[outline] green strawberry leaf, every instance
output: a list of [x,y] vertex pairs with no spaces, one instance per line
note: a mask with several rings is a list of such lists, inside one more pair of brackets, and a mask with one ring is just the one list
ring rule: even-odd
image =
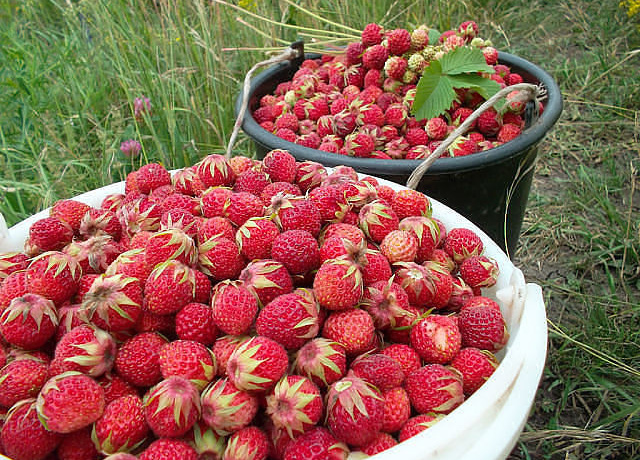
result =
[[474,90],[486,99],[490,98],[500,90],[500,85],[495,81],[476,74],[471,74],[469,75],[454,75],[448,76],[449,79],[454,88],[469,88]]
[[481,49],[462,46],[452,50],[444,54],[440,60],[443,73],[449,75],[458,75],[464,73],[472,73],[476,72],[493,73],[494,69],[487,64]]

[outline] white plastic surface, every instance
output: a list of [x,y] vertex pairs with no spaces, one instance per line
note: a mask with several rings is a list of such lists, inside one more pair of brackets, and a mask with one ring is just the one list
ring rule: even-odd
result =
[[[496,285],[482,294],[496,299],[500,305],[510,334],[506,347],[497,354],[501,362],[491,378],[475,393],[445,418],[432,427],[390,449],[370,458],[377,460],[499,460],[507,457],[517,442],[528,417],[544,367],[547,349],[547,333],[545,309],[541,287],[532,283],[526,283],[521,271],[515,267],[500,248],[480,229],[457,213],[436,200],[432,200],[433,215],[442,221],[447,228],[466,227],[475,231],[483,240],[486,255],[495,259],[499,263],[500,273]],[[3,232],[4,219],[0,216],[0,252],[21,251],[30,226],[36,220],[48,215],[47,209],[11,227]],[[97,208],[105,196],[114,193],[123,193],[125,183],[121,182],[82,194],[74,198]],[[378,179],[382,183],[398,190],[405,187],[394,183]],[[363,458],[354,452],[349,459]]]

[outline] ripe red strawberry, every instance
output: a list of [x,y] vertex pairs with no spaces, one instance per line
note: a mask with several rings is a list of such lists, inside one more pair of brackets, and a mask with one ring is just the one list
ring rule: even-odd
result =
[[295,356],[294,367],[296,372],[309,378],[318,386],[324,389],[334,382],[343,377],[346,373],[346,352],[343,346],[336,342],[322,337],[318,337],[310,340],[299,349]]
[[341,222],[344,218],[345,214],[349,211],[350,207],[343,193],[341,193],[338,187],[332,186],[319,186],[309,191],[309,199],[316,205],[323,223],[334,223]]
[[398,444],[395,438],[389,434],[385,432],[380,432],[372,441],[365,445],[361,447],[361,451],[368,456],[372,456],[379,453],[391,448]]
[[224,156],[217,154],[212,154],[207,156],[195,165],[196,171],[205,188],[223,186],[232,186],[235,180],[235,173]]
[[321,216],[315,204],[310,200],[300,197],[285,196],[277,194],[272,198],[271,203],[264,214],[273,216],[274,222],[279,225],[282,231],[291,230],[305,230],[311,233],[315,238],[319,235],[321,227]]
[[399,220],[397,215],[391,206],[380,200],[377,200],[362,207],[359,213],[359,225],[367,237],[376,243],[380,243],[389,232],[398,229]]
[[250,261],[239,275],[239,279],[258,299],[260,305],[264,306],[276,297],[293,291],[293,282],[291,276],[286,268],[281,263],[271,259]]
[[224,216],[224,206],[230,196],[234,193],[230,188],[219,186],[209,188],[202,192],[200,196],[200,207],[202,215],[209,218],[214,217],[220,217]]
[[146,263],[146,259],[144,249],[139,248],[126,251],[120,254],[109,266],[105,272],[105,275],[112,276],[120,274],[125,278],[129,277],[138,279],[142,289],[151,271],[151,270]]
[[381,430],[386,433],[396,433],[402,428],[411,415],[411,406],[409,398],[403,387],[398,386],[381,392],[385,402],[384,407],[384,421]]
[[83,274],[98,273],[103,273],[123,250],[121,245],[116,242],[110,235],[102,235],[91,237],[83,241],[77,240],[70,243],[62,249],[63,252],[73,257],[81,267]]
[[152,332],[147,332],[138,334],[124,342],[118,350],[115,362],[115,369],[117,373],[129,383],[138,387],[148,387],[154,385],[160,381],[162,377],[159,362],[160,349],[167,341],[164,337],[159,334]]
[[39,417],[46,429],[58,433],[69,433],[91,425],[102,415],[105,403],[104,396],[104,389],[92,378],[84,374],[71,371],[53,377],[44,384],[37,398],[36,407]]
[[350,372],[375,386],[382,392],[402,385],[405,377],[404,372],[399,363],[389,356],[379,353],[360,355],[352,363],[350,367]]
[[363,54],[362,59],[362,65],[367,69],[373,69],[382,70],[387,59],[389,55],[388,49],[384,46],[380,44],[375,44],[366,48]]
[[361,34],[361,40],[364,46],[369,46],[381,43],[384,37],[384,32],[383,28],[379,25],[375,23],[368,23],[364,28]]
[[178,376],[187,379],[196,386],[197,390],[201,390],[213,380],[217,372],[217,365],[214,354],[206,347],[199,342],[184,340],[175,340],[166,344],[160,349],[159,362],[161,372],[164,379],[174,376]]
[[70,225],[56,217],[45,217],[34,222],[30,227],[28,241],[33,251],[40,253],[48,251],[55,251],[60,250],[65,246],[72,241],[74,232]]
[[463,378],[463,387],[465,395],[469,396],[479,389],[493,373],[498,365],[498,361],[491,351],[476,349],[478,348],[468,347],[460,350],[451,363],[451,366],[460,372]]
[[141,166],[137,171],[135,178],[136,185],[139,191],[144,194],[149,194],[154,190],[165,185],[171,185],[171,178],[170,174],[165,167],[157,163],[149,163]]
[[12,345],[28,350],[41,348],[55,333],[58,325],[58,320],[55,306],[52,301],[45,298],[40,295],[27,293],[21,297],[14,298],[4,310],[0,316],[0,332],[5,340]]
[[478,295],[472,297],[465,301],[462,305],[463,308],[476,307],[486,307],[494,309],[499,312],[501,312],[500,305],[494,300],[490,298],[483,296]]
[[260,198],[262,199],[264,205],[268,207],[271,202],[271,200],[276,194],[281,193],[287,194],[295,196],[302,196],[303,194],[299,186],[294,183],[284,182],[275,182],[271,183],[264,188],[260,194]]
[[70,199],[63,199],[54,203],[50,210],[50,216],[57,218],[69,225],[75,234],[79,234],[80,224],[84,216],[91,208],[91,206],[76,200]]
[[339,343],[345,348],[347,355],[355,356],[368,350],[374,341],[375,329],[372,318],[366,311],[354,308],[342,311],[331,312],[324,323],[322,331],[322,336]]
[[109,276],[103,274],[94,280],[82,301],[82,311],[86,318],[97,326],[108,331],[116,332],[133,330],[142,313],[142,289],[137,278],[129,277],[120,274]]
[[190,166],[176,172],[172,177],[172,183],[177,193],[179,193],[190,196],[197,196],[206,188],[200,179],[194,166]]
[[[85,214],[80,222],[79,233],[82,237],[87,238],[94,236],[99,236],[105,234],[111,236],[117,241],[119,241],[122,235],[122,225],[114,210],[108,209],[100,209],[90,208]],[[119,205],[118,207],[114,209],[119,209]]]
[[136,451],[145,441],[149,433],[149,427],[145,419],[142,401],[137,395],[127,395],[116,399],[107,404],[102,415],[94,424],[92,434],[93,442],[103,454],[108,455],[120,452],[129,452]]
[[120,221],[122,228],[122,238],[126,241],[132,239],[135,235],[145,231],[153,232],[159,230],[160,225],[160,221],[163,211],[159,204],[154,202],[145,195],[130,202],[124,204],[118,210],[116,214]]
[[295,158],[288,151],[280,149],[275,149],[268,152],[265,156],[262,161],[263,168],[273,182],[288,182],[292,183],[295,182],[297,170]]
[[139,460],[165,460],[169,459],[192,460],[198,460],[198,455],[194,449],[186,442],[180,439],[164,438],[159,438],[154,441],[143,451],[139,454]]
[[60,434],[46,429],[38,418],[34,399],[25,399],[15,404],[6,415],[0,436],[4,454],[15,460],[43,460],[56,449],[62,438]]
[[351,180],[347,180],[339,184],[336,184],[339,189],[346,199],[348,204],[354,212],[359,212],[362,207],[369,203],[371,203],[378,199],[377,191],[374,186],[367,181]]
[[100,455],[91,438],[91,429],[87,426],[86,428],[64,435],[56,451],[58,460],[100,460]]
[[266,398],[266,411],[276,429],[285,430],[291,439],[309,430],[319,422],[323,414],[323,402],[319,388],[307,378],[297,375],[285,375],[270,392]]
[[431,204],[427,196],[420,192],[409,189],[397,191],[393,196],[392,207],[399,219],[401,220],[407,217],[414,216],[423,216],[430,217],[432,212],[431,208]]
[[304,161],[297,164],[297,169],[295,182],[300,188],[301,192],[306,192],[314,188],[322,182],[322,181],[327,175],[325,167],[319,163],[311,161]]
[[449,316],[437,315],[430,315],[415,324],[411,330],[410,337],[411,345],[418,353],[425,363],[430,363],[445,364],[449,363],[459,351],[461,346],[461,336],[455,319]]
[[398,440],[402,442],[432,426],[436,423],[444,418],[446,414],[432,413],[422,414],[409,418],[398,434]]
[[241,282],[227,280],[221,282],[214,286],[212,300],[212,314],[213,320],[219,330],[226,334],[239,335],[247,333],[252,326],[258,312],[258,301],[246,287]]
[[217,281],[236,278],[238,277],[245,264],[244,260],[237,245],[233,240],[220,236],[211,238],[199,246],[198,267],[201,271]]
[[201,404],[198,389],[193,383],[183,377],[173,376],[161,381],[150,389],[145,395],[142,403],[146,421],[150,428],[157,437],[180,437],[187,433],[201,416]]
[[152,313],[163,315],[175,313],[194,300],[195,292],[195,270],[187,266],[176,260],[169,260],[165,262],[158,264],[152,271],[145,284],[144,293],[144,297],[146,309]]
[[387,44],[390,54],[400,56],[407,52],[411,46],[411,34],[407,30],[403,29],[395,29],[387,32],[385,36],[387,40]]
[[227,447],[224,454],[224,460],[266,460],[269,452],[269,440],[265,432],[261,429],[255,426],[250,426],[241,429],[230,436],[227,442]]
[[439,238],[439,228],[435,221],[429,217],[421,216],[410,216],[402,219],[399,223],[399,229],[412,232],[416,236],[418,243],[418,247],[415,259],[415,262],[422,263],[430,259],[432,255]]
[[509,337],[505,321],[500,310],[485,306],[463,306],[459,313],[458,322],[462,339],[462,347],[473,347],[486,350],[493,352],[500,350],[506,345]]
[[423,365],[420,357],[416,351],[409,345],[401,343],[393,343],[381,350],[381,353],[395,359],[400,365],[405,375],[406,376]]
[[495,109],[491,108],[484,112],[479,115],[476,121],[476,126],[478,131],[488,137],[491,137],[497,135],[502,125],[502,121],[499,115]]
[[513,140],[519,136],[522,132],[521,128],[517,124],[508,123],[507,124],[503,124],[498,133],[496,137],[498,141],[504,143]]
[[273,259],[283,264],[292,275],[301,275],[316,269],[320,266],[320,252],[317,241],[313,235],[305,230],[287,230],[275,237],[271,250],[271,255]]
[[271,339],[261,336],[255,336],[241,344],[234,350],[227,363],[227,374],[231,382],[237,387],[242,390],[259,393],[263,393],[271,389],[287,370],[289,363],[286,350],[279,344]]
[[450,369],[439,364],[428,364],[408,375],[405,382],[405,389],[410,399],[412,406],[418,413],[423,414],[432,412],[441,413],[449,413],[464,401],[464,396],[462,384],[462,378],[458,372]]
[[53,301],[56,305],[60,305],[71,298],[78,289],[78,283],[82,273],[76,261],[71,257],[61,252],[51,251],[53,252],[46,252],[32,259],[27,270],[27,286],[29,293],[38,294]]
[[198,222],[197,236],[196,239],[198,246],[202,245],[208,240],[216,236],[221,236],[233,240],[235,236],[236,231],[231,222],[227,218],[220,216],[211,217],[203,219]]
[[145,246],[145,252],[147,265],[152,269],[160,263],[170,260],[177,260],[186,265],[192,266],[195,263],[197,256],[196,248],[193,239],[182,230],[177,228],[169,228],[153,233],[148,239]]
[[447,234],[444,243],[444,249],[449,256],[458,264],[461,264],[465,259],[475,255],[481,255],[484,249],[482,241],[478,235],[471,230],[464,228],[452,228]]
[[372,441],[381,430],[384,420],[384,400],[379,391],[363,380],[354,376],[347,376],[331,385],[328,391],[326,407],[327,415],[327,425],[330,431],[340,440],[352,446],[362,446]]
[[459,268],[461,279],[473,289],[489,287],[495,285],[499,272],[499,268],[497,262],[493,259],[483,255],[481,256],[472,256],[466,259],[461,263]]
[[393,230],[386,235],[380,244],[380,250],[384,256],[388,259],[391,264],[398,262],[413,262],[417,256],[418,246],[418,241],[413,232],[397,229],[399,230]]
[[251,168],[241,173],[237,176],[233,186],[233,192],[247,192],[260,197],[262,192],[272,182],[268,175],[263,168],[259,168]]
[[383,330],[389,327],[395,327],[400,318],[408,314],[409,300],[407,294],[401,286],[394,282],[394,277],[390,277],[388,281],[378,281],[371,284],[365,288],[361,303],[361,307],[369,313],[373,319],[376,329]]
[[[355,225],[342,222],[338,223],[335,223],[325,226],[322,232],[319,236],[319,242],[323,245],[330,239],[334,237],[346,238],[356,245],[358,245],[365,240],[365,236],[361,229]],[[336,256],[331,258],[337,258]]]
[[24,399],[35,398],[48,378],[48,362],[31,355],[25,354],[25,355],[8,363],[0,369],[0,406],[7,408],[11,408],[17,402]]
[[290,112],[285,112],[276,118],[275,122],[275,126],[276,130],[286,129],[291,131],[294,133],[298,132],[299,122],[298,117],[294,113]]
[[53,359],[59,363],[59,368],[62,372],[75,371],[83,373],[93,377],[98,377],[105,373],[110,371],[114,363],[116,352],[116,344],[112,336],[107,332],[87,324],[82,324],[73,328],[57,342]]
[[210,385],[203,391],[201,396],[202,410],[202,417],[206,424],[214,430],[218,435],[225,436],[249,425],[253,420],[258,410],[259,403],[257,397],[245,391],[240,390],[226,378],[217,380]]
[[349,450],[345,444],[341,442],[327,429],[323,427],[316,427],[294,439],[285,448],[283,460],[346,460],[349,453]]
[[343,310],[352,308],[360,301],[363,291],[362,273],[356,264],[348,260],[340,259],[329,259],[322,263],[316,274],[313,283],[313,289],[316,297],[320,305],[330,310]]
[[138,390],[133,386],[128,383],[120,376],[114,373],[107,373],[97,378],[97,381],[104,390],[105,394],[105,404],[108,404],[118,398],[128,395],[134,395],[138,396]]
[[252,217],[261,217],[263,214],[264,206],[260,197],[247,192],[232,192],[223,205],[223,215],[229,219],[235,226],[240,226],[248,219]]
[[28,258],[26,254],[17,252],[4,252],[0,254],[0,286],[5,279],[11,274],[18,271],[25,270],[28,266]]
[[241,226],[240,226],[235,234],[235,240],[239,249],[244,258],[248,260],[261,259],[267,259],[271,257],[271,249],[274,239],[281,233],[275,223],[269,219],[264,217],[254,217],[249,219]]
[[214,342],[218,335],[219,331],[213,320],[211,305],[195,302],[185,305],[176,315],[175,320],[175,330],[178,338],[184,340],[193,340],[201,343],[206,346],[211,346]]
[[391,78],[398,80],[402,80],[404,74],[406,70],[408,65],[407,60],[402,57],[398,55],[390,56],[386,61],[384,65],[384,70],[387,75]]

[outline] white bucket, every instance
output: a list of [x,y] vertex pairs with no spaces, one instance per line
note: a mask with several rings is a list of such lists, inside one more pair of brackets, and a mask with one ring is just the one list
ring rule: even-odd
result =
[[[496,285],[489,289],[483,290],[483,294],[497,300],[501,307],[510,335],[507,345],[497,355],[501,362],[491,378],[460,406],[435,425],[390,449],[370,458],[378,460],[494,460],[505,459],[516,444],[528,417],[544,367],[547,349],[547,333],[545,307],[540,286],[525,282],[522,272],[514,266],[503,251],[481,230],[468,220],[436,200],[431,199],[434,216],[443,222],[447,229],[465,227],[473,230],[482,238],[486,255],[495,259],[499,263],[500,273]],[[32,223],[50,214],[48,209],[26,219],[7,230],[0,213],[0,252],[21,251]],[[98,208],[104,197],[114,193],[124,193],[124,181],[85,193],[72,198]],[[406,187],[378,178],[380,183],[398,190]],[[362,458],[358,453],[352,453],[350,459]],[[0,459],[8,458],[0,455]]]

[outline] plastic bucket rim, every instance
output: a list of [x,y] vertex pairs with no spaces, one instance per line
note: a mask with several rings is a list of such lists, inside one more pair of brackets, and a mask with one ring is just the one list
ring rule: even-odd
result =
[[[517,67],[522,71],[532,76],[546,88],[547,94],[545,109],[537,121],[514,140],[489,150],[462,157],[438,158],[425,175],[447,174],[472,170],[487,167],[504,161],[534,146],[541,141],[561,116],[563,102],[559,87],[549,73],[526,59],[504,52],[499,52],[499,61],[511,67]],[[242,128],[249,137],[268,150],[276,148],[288,150],[300,160],[316,161],[326,166],[347,165],[363,173],[376,174],[383,174],[387,176],[407,176],[420,164],[422,160],[392,160],[352,157],[330,153],[298,145],[280,138],[260,127],[250,112],[246,111],[243,119]],[[249,96],[250,100],[259,87],[286,69],[294,66],[294,62],[288,61],[271,66],[259,74],[251,81]],[[241,91],[236,99],[235,112],[239,113],[243,95]],[[306,53],[304,58],[315,58],[321,55],[313,53]]]

